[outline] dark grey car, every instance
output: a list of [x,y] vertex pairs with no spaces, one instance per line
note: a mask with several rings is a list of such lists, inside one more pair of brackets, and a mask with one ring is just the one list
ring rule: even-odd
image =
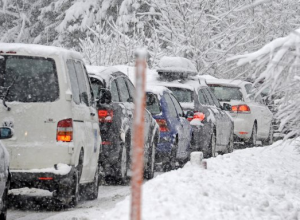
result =
[[[118,70],[113,68],[109,68],[102,71],[91,71],[91,69],[95,69],[95,67],[88,67],[92,88],[97,99],[100,99],[97,105],[100,129],[102,140],[103,153],[101,155],[101,161],[105,176],[116,178],[120,182],[124,182],[127,177],[127,171],[130,167],[131,159],[131,138],[133,126],[134,100],[135,87],[129,79],[128,76]],[[145,108],[145,133],[144,140],[145,144],[144,149],[145,151],[144,156],[144,176],[146,179],[150,179],[154,177],[155,156],[155,152],[159,139],[160,133],[158,125],[149,112]]]

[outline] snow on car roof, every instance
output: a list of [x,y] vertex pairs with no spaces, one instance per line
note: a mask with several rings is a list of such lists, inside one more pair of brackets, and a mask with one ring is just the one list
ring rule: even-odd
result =
[[163,72],[178,74],[181,73],[186,73],[189,75],[197,75],[197,70],[194,64],[189,60],[185,58],[181,57],[169,57],[165,56],[163,57],[162,57],[159,63],[159,69],[156,71],[164,73]]
[[240,80],[224,79],[208,79],[206,80],[207,84],[214,84],[226,86],[231,86],[240,87],[247,84],[252,84],[246,81]]
[[114,67],[95,66],[88,66],[90,65],[86,66],[87,70],[87,71],[89,74],[89,75],[97,78],[101,80],[103,80],[108,83],[112,77],[111,75],[114,73],[118,72],[122,72],[120,70]]
[[147,87],[146,92],[150,92],[154,94],[156,94],[160,96],[162,96],[164,91],[170,91],[167,87],[163,86],[157,86],[149,85],[148,83]]
[[[46,46],[34,44],[29,44],[9,43],[0,43],[0,52],[1,54],[5,54],[8,52],[15,52],[18,54],[25,55],[40,56],[44,57],[59,56],[63,57],[65,59],[69,58],[78,59],[82,59],[82,58],[81,54],[75,51],[68,50],[63,48],[51,46]],[[12,53],[7,53],[10,54]]]

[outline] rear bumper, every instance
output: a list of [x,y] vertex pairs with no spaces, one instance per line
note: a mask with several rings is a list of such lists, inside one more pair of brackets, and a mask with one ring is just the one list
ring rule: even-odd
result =
[[10,155],[10,170],[26,170],[47,168],[52,167],[56,164],[62,163],[64,164],[75,165],[74,156],[74,143],[64,143],[60,142],[46,143],[43,142],[31,143],[16,144],[12,141],[6,141],[5,144]]
[[234,125],[234,133],[236,137],[235,139],[238,140],[245,141],[249,140],[252,134],[252,132],[254,121],[252,118],[251,114],[239,114],[235,117],[233,117]]
[[[49,172],[29,172],[31,171],[25,172],[16,172],[12,171],[11,174],[11,182],[10,189],[27,187],[30,188],[37,188],[51,191],[51,192],[63,187],[66,188],[70,186],[72,182],[72,178],[75,171],[75,167],[73,165],[70,170],[67,174],[63,175],[53,173]],[[42,179],[39,178],[44,178]]]

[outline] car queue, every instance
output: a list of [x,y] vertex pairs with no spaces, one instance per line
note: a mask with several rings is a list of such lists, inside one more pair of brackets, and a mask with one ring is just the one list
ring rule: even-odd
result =
[[[86,66],[78,53],[55,47],[20,44],[6,44],[0,43],[0,85],[1,91],[0,121],[1,133],[0,138],[4,139],[4,133],[10,131],[9,139],[2,140],[10,156],[10,164],[8,170],[8,162],[0,168],[6,175],[5,183],[0,182],[1,201],[5,201],[8,189],[27,187],[41,188],[51,191],[61,207],[75,207],[83,193],[89,199],[96,199],[98,195],[98,188],[101,178],[112,179],[119,183],[127,183],[131,166],[133,118],[135,88],[129,76],[115,68],[109,68]],[[161,162],[165,171],[171,170],[182,166],[187,162],[192,151],[203,151],[205,157],[213,157],[220,154],[233,152],[234,146],[234,138],[244,138],[245,143],[256,145],[257,139],[271,143],[271,133],[270,124],[272,116],[268,111],[268,117],[254,120],[242,110],[247,104],[249,113],[254,112],[255,107],[246,102],[248,95],[254,94],[245,92],[246,88],[235,86],[237,91],[243,90],[238,104],[231,103],[231,98],[224,100],[218,91],[221,84],[214,82],[206,83],[205,79],[198,76],[197,71],[189,60],[182,58],[163,58],[158,69],[156,85],[148,84],[146,95],[144,150],[144,177],[151,180],[154,176],[156,162]],[[237,130],[239,117],[246,121],[251,118],[251,127],[246,130]],[[0,215],[5,215],[6,209],[5,203],[0,203]],[[257,97],[249,98],[256,103]],[[1,149],[5,149],[0,142]]]

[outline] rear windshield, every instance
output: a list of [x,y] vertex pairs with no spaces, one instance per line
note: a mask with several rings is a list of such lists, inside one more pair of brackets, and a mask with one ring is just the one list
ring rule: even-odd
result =
[[42,58],[23,56],[0,56],[0,97],[2,100],[8,90],[8,93],[5,98],[8,102],[16,101],[19,102],[51,102],[57,100],[59,97],[59,88],[57,74],[54,60],[47,58]]
[[174,96],[175,96],[179,103],[180,102],[192,102],[194,101],[193,96],[193,91],[189,90],[190,89],[178,88],[172,87],[168,87],[168,89],[172,91]]
[[100,90],[104,88],[104,86],[102,82],[101,81],[91,77],[90,79],[91,83],[92,90],[94,95],[96,99],[99,99],[100,97],[99,98],[100,94]]
[[236,87],[231,87],[216,85],[209,85],[212,91],[219,101],[226,101],[237,100],[242,101],[243,99],[242,92],[241,94],[240,88]]
[[156,115],[161,113],[161,110],[159,101],[157,97],[158,96],[152,93],[146,93],[146,107],[149,112],[153,115]]

